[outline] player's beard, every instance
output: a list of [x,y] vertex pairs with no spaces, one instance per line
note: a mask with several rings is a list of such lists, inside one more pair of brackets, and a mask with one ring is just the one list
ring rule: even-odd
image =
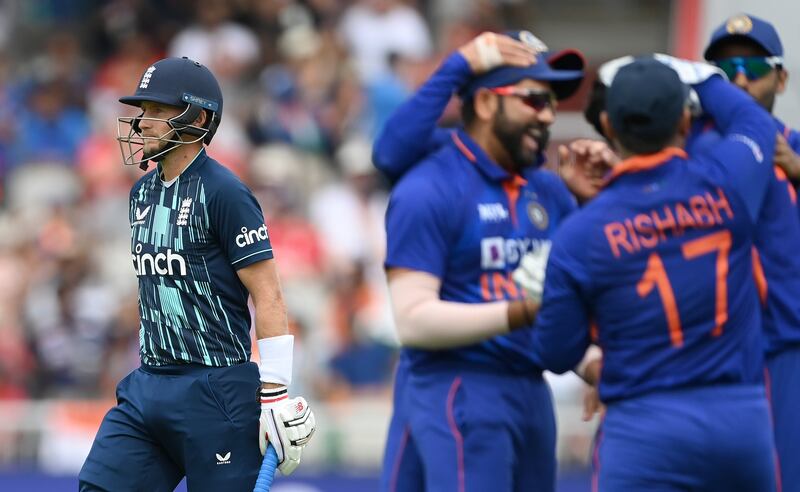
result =
[[[165,150],[175,148],[174,142],[150,140],[157,144],[150,151],[145,147],[142,158],[147,160],[151,160],[157,162],[164,160],[169,152],[164,152]],[[170,132],[165,138],[175,138],[173,132]]]
[[[530,124],[523,124],[510,121],[506,116],[501,102],[499,110],[494,119],[492,126],[493,133],[503,146],[510,157],[515,171],[519,173],[526,168],[534,166],[538,163],[538,156],[545,151],[549,138],[549,129],[547,125],[538,122]],[[526,136],[532,137],[536,143],[536,149],[528,149],[523,141]]]

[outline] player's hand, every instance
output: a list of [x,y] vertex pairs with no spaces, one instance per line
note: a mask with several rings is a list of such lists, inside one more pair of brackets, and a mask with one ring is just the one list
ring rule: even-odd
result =
[[774,164],[781,168],[785,172],[789,179],[795,181],[800,179],[800,156],[794,152],[783,135],[780,133],[776,133],[776,142],[774,158]]
[[539,304],[541,303],[543,291],[547,263],[551,247],[551,243],[547,241],[537,248],[525,254],[522,258],[518,267],[512,274],[512,278],[518,285],[524,289],[527,298]]
[[595,386],[586,386],[583,401],[583,410],[582,421],[591,421],[595,414],[599,413],[602,419],[605,412],[605,407],[600,400],[598,388]]
[[[720,68],[705,62],[692,61],[681,59],[668,55],[657,53],[652,56],[660,62],[668,66],[677,72],[681,81],[688,85],[693,85],[701,83],[707,80],[714,75],[719,75],[727,80],[727,76]],[[598,77],[606,87],[610,86],[619,69],[633,62],[635,58],[631,56],[626,56],[611,60],[601,65],[598,70]]]
[[507,65],[523,67],[535,64],[537,52],[535,48],[505,35],[491,32],[484,32],[463,46],[458,50],[467,61],[474,74],[482,74],[500,66]]
[[610,171],[621,159],[612,151],[606,142],[587,139],[578,139],[565,146],[561,145],[558,149],[558,173],[569,189],[581,203],[585,203],[596,196],[604,184],[606,176]]
[[718,67],[709,63],[697,61],[690,61],[659,53],[653,55],[655,59],[668,66],[677,72],[681,81],[685,84],[690,85],[695,85],[704,82],[713,76],[718,75],[727,80],[727,75]]
[[259,445],[262,455],[266,452],[267,444],[270,443],[275,449],[278,457],[279,469],[284,476],[292,473],[300,463],[303,448],[310,440],[315,430],[315,419],[314,414],[303,397],[298,397],[289,399],[286,387],[282,386],[268,389],[262,388],[260,392],[261,412],[259,423]]

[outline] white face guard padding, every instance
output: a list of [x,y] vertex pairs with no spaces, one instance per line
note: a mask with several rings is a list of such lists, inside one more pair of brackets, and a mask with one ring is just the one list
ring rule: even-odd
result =
[[[146,117],[139,116],[135,117],[117,117],[117,136],[123,160],[124,165],[137,165],[146,170],[149,160],[157,161],[170,151],[180,145],[197,143],[203,140],[209,132],[209,129],[187,124],[180,123],[192,106],[187,106],[186,110],[179,115],[169,119]],[[157,137],[143,136],[138,123],[144,120],[167,123],[170,129],[162,135]],[[144,155],[145,144],[147,141],[166,142],[164,148],[156,154],[146,157]],[[194,138],[187,140],[181,139],[181,135],[187,135]]]

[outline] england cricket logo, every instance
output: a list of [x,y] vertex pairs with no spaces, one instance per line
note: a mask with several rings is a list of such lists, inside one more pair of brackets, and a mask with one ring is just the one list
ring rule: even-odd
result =
[[181,226],[186,226],[188,222],[188,219],[192,202],[192,198],[188,197],[182,200],[176,223],[176,225]]
[[156,69],[156,67],[154,66],[150,66],[145,72],[140,83],[139,88],[142,89],[147,89],[149,85],[152,75]]

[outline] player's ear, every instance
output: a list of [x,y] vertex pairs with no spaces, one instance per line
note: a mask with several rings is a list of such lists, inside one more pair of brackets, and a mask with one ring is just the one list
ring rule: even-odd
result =
[[202,110],[192,124],[192,125],[197,127],[204,128],[209,116],[209,114],[206,110]]
[[789,76],[788,71],[784,69],[777,70],[778,81],[776,90],[776,94],[780,94],[784,92],[786,88]]
[[690,108],[685,107],[680,118],[677,130],[679,135],[684,138],[688,136],[690,132],[691,128],[692,121],[692,117]]
[[616,134],[611,124],[607,111],[603,110],[599,116],[600,125],[602,129],[602,133],[608,141],[614,143],[616,140]]
[[475,93],[474,100],[474,104],[475,114],[479,120],[486,121],[491,121],[493,120],[498,107],[498,96],[488,90],[482,88]]

